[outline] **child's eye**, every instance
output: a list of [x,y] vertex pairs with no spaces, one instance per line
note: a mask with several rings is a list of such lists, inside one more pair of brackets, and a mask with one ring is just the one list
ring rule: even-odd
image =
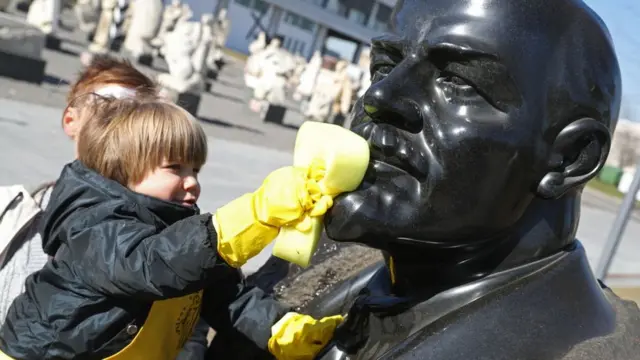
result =
[[168,165],[163,166],[165,167],[163,168],[168,169],[175,171],[180,171],[181,169],[181,165],[179,164],[172,164]]

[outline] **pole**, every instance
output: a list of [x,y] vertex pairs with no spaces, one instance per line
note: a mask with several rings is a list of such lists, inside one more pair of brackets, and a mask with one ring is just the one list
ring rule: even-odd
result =
[[596,270],[596,277],[602,280],[606,277],[623,235],[630,216],[635,206],[636,199],[636,195],[640,189],[640,161],[639,159],[631,185],[625,196],[619,211],[612,227]]

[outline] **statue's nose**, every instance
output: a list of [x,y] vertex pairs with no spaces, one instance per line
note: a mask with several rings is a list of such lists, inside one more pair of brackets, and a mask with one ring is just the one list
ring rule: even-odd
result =
[[393,78],[393,74],[389,74],[386,78],[372,84],[363,97],[363,104],[365,112],[376,122],[389,124],[412,133],[417,133],[421,131],[423,127],[423,121],[421,113],[415,102],[406,92],[406,81],[403,81],[405,85],[401,83],[396,83]]

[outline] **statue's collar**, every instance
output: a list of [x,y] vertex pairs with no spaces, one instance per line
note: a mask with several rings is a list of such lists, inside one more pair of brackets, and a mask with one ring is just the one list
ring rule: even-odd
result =
[[526,283],[532,278],[536,278],[549,271],[553,271],[560,264],[577,263],[586,263],[585,251],[579,242],[575,241],[568,249],[558,253],[519,267],[495,273],[481,279],[441,292],[428,298],[397,297],[385,291],[391,289],[391,283],[387,271],[379,271],[373,277],[368,286],[363,289],[353,303],[345,322],[338,330],[335,337],[339,348],[344,349],[347,353],[364,345],[369,339],[375,337],[376,344],[392,343],[392,339],[385,340],[386,337],[407,338],[428,325],[482,298],[509,286]]

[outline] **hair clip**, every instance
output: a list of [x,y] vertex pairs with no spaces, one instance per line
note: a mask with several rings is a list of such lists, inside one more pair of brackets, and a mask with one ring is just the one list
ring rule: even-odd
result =
[[97,90],[92,93],[104,97],[112,97],[117,99],[132,98],[136,96],[136,91],[132,89],[124,87],[120,85],[108,85]]

